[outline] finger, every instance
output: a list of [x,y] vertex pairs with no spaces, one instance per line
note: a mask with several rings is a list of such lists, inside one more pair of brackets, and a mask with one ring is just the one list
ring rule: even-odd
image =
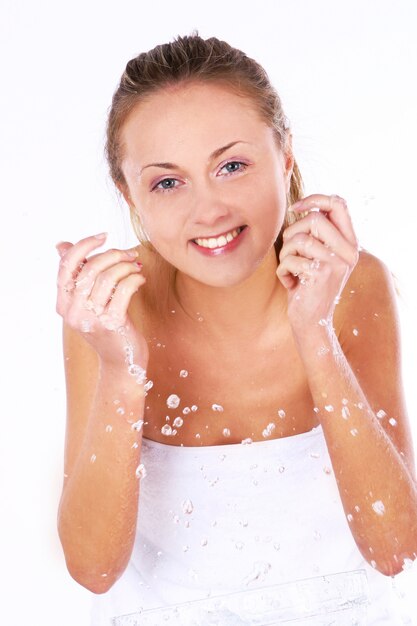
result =
[[[99,235],[94,235],[81,240],[74,245],[68,246],[66,250],[62,255],[58,275],[58,288],[68,292],[74,288],[74,278],[81,263],[83,263],[89,252],[103,244],[107,235],[105,232]],[[62,242],[62,244],[66,244],[70,242]]]
[[278,267],[276,273],[278,277],[286,288],[291,288],[297,286],[301,281],[301,284],[314,283],[319,269],[321,265],[320,261],[316,259],[311,260],[295,255],[288,255],[282,263]]
[[354,231],[346,200],[336,195],[312,194],[292,205],[289,210],[297,213],[305,211],[310,211],[314,208],[318,208],[327,213],[328,218],[351,244],[358,249],[359,245],[356,235]]
[[357,247],[352,245],[334,225],[321,212],[313,212],[289,226],[283,233],[283,239],[284,243],[299,233],[305,233],[311,235],[328,247],[336,254],[342,258],[345,262],[351,265],[355,265],[357,261],[358,253]]
[[142,269],[142,264],[139,262],[121,262],[100,273],[97,277],[95,281],[87,302],[86,306],[94,311],[97,315],[101,314],[108,303],[113,297],[116,291],[120,289],[121,283],[124,279],[130,275],[137,275]]
[[119,282],[118,286],[107,307],[107,311],[111,315],[117,314],[121,312],[126,315],[132,296],[146,281],[146,279],[140,272],[135,274],[131,274]]
[[56,243],[56,249],[60,257],[62,258],[66,253],[73,245],[72,243],[64,241],[63,241]]
[[327,248],[321,241],[310,235],[304,232],[298,232],[289,239],[285,241],[280,251],[279,258],[281,263],[289,255],[295,256],[297,255],[311,260],[316,259],[322,261],[330,262],[335,255],[328,246]]
[[99,274],[108,270],[119,263],[137,259],[138,253],[136,249],[123,250],[117,249],[111,249],[88,258],[88,263],[82,268],[77,277],[77,287],[81,290],[84,295],[87,293],[89,294]]

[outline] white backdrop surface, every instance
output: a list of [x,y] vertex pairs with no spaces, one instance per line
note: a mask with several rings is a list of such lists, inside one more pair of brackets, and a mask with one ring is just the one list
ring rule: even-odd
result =
[[[3,411],[0,444],[1,517],[1,623],[10,626],[89,626],[89,593],[67,575],[56,530],[56,512],[61,488],[65,426],[65,395],[61,349],[61,321],[55,313],[55,285],[58,257],[53,244],[62,239],[74,241],[94,232],[109,231],[108,246],[124,247],[134,242],[126,214],[109,181],[103,155],[105,120],[111,97],[127,61],[140,52],[197,28],[202,36],[217,36],[240,48],[263,64],[280,94],[293,129],[295,153],[306,183],[306,193],[337,193],[347,199],[361,244],[384,261],[397,277],[401,293],[399,301],[403,338],[404,382],[414,439],[417,443],[415,376],[417,369],[415,320],[417,311],[415,256],[416,232],[414,188],[417,138],[415,74],[417,70],[416,3],[412,0],[343,0],[267,0],[235,2],[156,2],[88,0],[57,1],[1,0],[0,5],[0,173],[2,300],[1,312],[2,356],[1,394]],[[405,623],[417,625],[417,604],[407,591],[417,582],[416,568],[397,577]]]

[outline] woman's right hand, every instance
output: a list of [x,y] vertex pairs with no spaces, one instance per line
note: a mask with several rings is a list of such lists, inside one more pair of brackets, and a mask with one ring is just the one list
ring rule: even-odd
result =
[[148,358],[148,349],[146,340],[135,328],[127,313],[129,304],[133,295],[146,280],[141,273],[142,264],[137,262],[138,255],[136,249],[126,250],[111,249],[89,257],[87,255],[104,244],[106,233],[87,237],[74,244],[67,242],[60,242],[56,247],[61,259],[59,268],[57,285],[58,289],[56,309],[68,326],[82,334],[86,341],[94,348],[103,364],[111,366],[122,366],[128,368],[133,365],[146,369]]

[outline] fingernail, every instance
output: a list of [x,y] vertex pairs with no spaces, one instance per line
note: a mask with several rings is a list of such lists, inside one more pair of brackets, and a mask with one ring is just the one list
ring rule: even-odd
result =
[[291,205],[288,209],[289,212],[294,212],[294,208],[295,210],[297,209],[303,204],[303,200],[299,200]]
[[125,252],[129,257],[134,258],[136,258],[138,256],[138,252],[135,250],[129,250]]
[[101,233],[93,236],[97,239],[101,240],[106,238],[108,234],[107,232],[102,232],[104,233]]
[[63,243],[61,242],[60,242],[55,245],[55,246],[58,253],[60,257],[62,257],[64,252],[64,251],[59,249],[59,246]]

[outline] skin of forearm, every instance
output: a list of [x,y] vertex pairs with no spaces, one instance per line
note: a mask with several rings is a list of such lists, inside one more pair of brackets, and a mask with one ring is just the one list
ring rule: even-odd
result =
[[304,364],[312,397],[321,422],[344,509],[352,534],[364,558],[375,568],[386,575],[394,575],[402,570],[405,559],[415,560],[417,549],[417,490],[415,482],[402,457],[372,411],[361,388],[348,363],[335,336],[330,329],[325,328],[301,337],[295,337],[299,352]]
[[58,515],[59,534],[64,550],[69,572],[82,585],[97,593],[106,591],[124,571],[130,557],[135,535],[140,480],[136,474],[140,461],[142,430],[137,422],[143,419],[145,391],[130,375],[101,367],[99,380],[83,444],[72,471],[65,482]]

